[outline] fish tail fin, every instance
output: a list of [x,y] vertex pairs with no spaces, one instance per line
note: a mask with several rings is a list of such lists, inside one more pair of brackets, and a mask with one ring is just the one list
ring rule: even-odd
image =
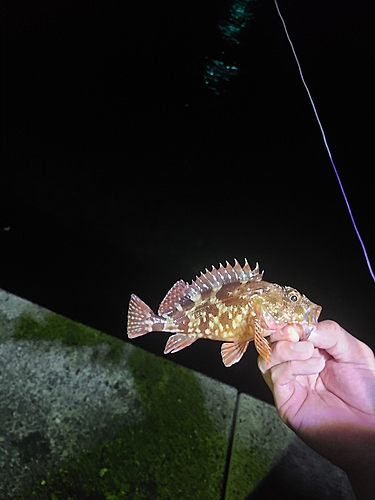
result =
[[128,336],[130,339],[138,337],[154,331],[161,331],[165,323],[165,319],[155,314],[148,305],[143,302],[136,294],[132,294],[130,299],[128,311],[127,332]]

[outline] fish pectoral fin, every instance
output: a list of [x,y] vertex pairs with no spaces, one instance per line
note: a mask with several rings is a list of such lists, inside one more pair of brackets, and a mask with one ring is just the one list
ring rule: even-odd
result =
[[173,353],[177,352],[189,346],[198,339],[196,338],[192,338],[185,334],[179,333],[178,333],[169,337],[164,350],[164,354]]
[[243,342],[238,342],[222,343],[221,350],[222,360],[225,366],[229,367],[238,362],[242,357],[248,347],[249,341],[245,341]]
[[255,320],[255,327],[254,344],[257,351],[260,356],[268,363],[270,360],[272,351],[270,345],[268,341],[263,335],[263,331],[260,325],[259,321]]

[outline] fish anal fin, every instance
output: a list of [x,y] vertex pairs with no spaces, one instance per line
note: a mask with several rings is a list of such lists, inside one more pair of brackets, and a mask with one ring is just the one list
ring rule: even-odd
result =
[[178,333],[169,337],[164,350],[164,354],[174,353],[179,351],[189,346],[198,339],[196,338],[192,338],[185,334],[179,333]]
[[271,348],[270,344],[268,341],[262,334],[263,331],[260,325],[259,321],[255,321],[255,325],[254,344],[256,349],[259,355],[268,363],[269,363],[271,356],[272,351]]
[[229,367],[238,362],[242,357],[248,347],[249,341],[245,341],[241,342],[233,342],[223,343],[221,347],[221,353],[223,362],[226,367]]

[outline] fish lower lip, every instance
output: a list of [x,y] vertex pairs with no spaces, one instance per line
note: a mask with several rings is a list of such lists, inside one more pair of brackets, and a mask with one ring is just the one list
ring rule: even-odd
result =
[[305,317],[305,321],[303,325],[304,336],[305,336],[304,340],[307,340],[312,332],[316,326],[318,322],[318,319],[322,309],[321,306],[315,306],[310,310],[309,314]]
[[308,339],[311,333],[315,327],[315,325],[306,325],[304,326],[305,340],[307,340]]
[[315,306],[310,312],[308,316],[307,318],[306,316],[307,326],[308,326],[312,328],[317,324],[318,320],[319,317],[322,310],[321,306]]

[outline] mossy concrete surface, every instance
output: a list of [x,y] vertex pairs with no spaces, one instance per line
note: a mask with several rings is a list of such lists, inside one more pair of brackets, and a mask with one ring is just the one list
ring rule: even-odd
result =
[[83,499],[221,498],[228,446],[237,394],[236,390],[113,338],[34,305],[0,290],[0,499]]
[[30,500],[210,499],[283,498],[275,485],[281,485],[291,498],[353,498],[345,474],[305,447],[278,418],[274,408],[246,395],[239,395],[235,389],[58,315],[0,289],[0,500]]
[[354,500],[354,496],[345,473],[313,451],[306,445],[280,420],[274,407],[249,396],[240,393],[235,425],[235,430],[228,479],[226,487],[226,500],[252,499],[283,500],[297,499],[302,500],[329,499]]

